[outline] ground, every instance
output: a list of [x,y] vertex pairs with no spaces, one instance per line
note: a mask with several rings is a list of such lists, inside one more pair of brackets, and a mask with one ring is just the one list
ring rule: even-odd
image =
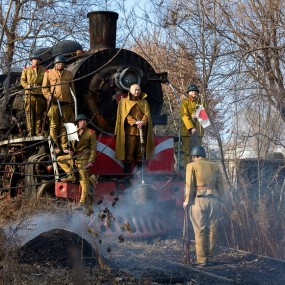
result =
[[[76,285],[103,284],[156,284],[145,280],[146,281],[137,280],[125,273],[120,272],[116,269],[110,268],[107,261],[95,252],[93,252],[92,260],[85,258],[85,262],[84,266],[75,260],[83,260],[82,256],[87,252],[92,252],[86,244],[87,250],[78,252],[73,251],[73,254],[78,254],[78,258],[74,257],[75,262],[66,262],[67,259],[66,252],[61,251],[66,243],[70,244],[70,240],[79,238],[66,232],[49,232],[49,236],[42,236],[26,244],[26,247],[20,247],[16,239],[7,240],[7,235],[4,231],[13,225],[17,225],[16,230],[20,231],[22,227],[27,227],[25,222],[30,216],[40,212],[56,211],[64,213],[69,205],[60,201],[51,199],[33,200],[20,197],[16,199],[0,201],[0,285],[42,285],[46,284],[51,285],[67,285],[72,284]],[[56,238],[51,237],[54,233]]]
[[[147,285],[162,284],[205,285],[239,284],[272,285],[285,285],[285,261],[268,258],[251,253],[222,247],[218,247],[217,254],[212,263],[205,268],[200,268],[195,265],[195,245],[192,240],[189,247],[191,260],[191,265],[185,265],[185,243],[183,248],[182,232],[176,231],[167,236],[154,238],[150,240],[126,239],[111,236],[96,235],[93,244],[93,232],[89,233],[92,239],[88,239],[86,233],[81,232],[81,228],[75,232],[64,229],[58,224],[56,229],[46,229],[43,219],[40,223],[46,230],[25,241],[16,237],[16,233],[23,232],[29,233],[29,216],[36,216],[40,213],[50,213],[54,211],[57,215],[67,216],[66,221],[71,225],[79,215],[70,215],[70,205],[66,202],[55,200],[27,200],[23,198],[0,202],[0,285],[34,285],[42,284],[55,285],[123,284],[143,284]],[[52,215],[44,215],[49,218],[53,224]]]

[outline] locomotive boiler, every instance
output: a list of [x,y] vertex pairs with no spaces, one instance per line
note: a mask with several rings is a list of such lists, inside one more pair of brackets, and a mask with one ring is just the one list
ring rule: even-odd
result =
[[[98,215],[96,226],[102,231],[118,232],[127,230],[131,236],[151,236],[155,234],[164,233],[180,225],[176,218],[180,218],[184,184],[174,169],[174,138],[169,136],[155,136],[155,158],[143,164],[144,179],[137,173],[136,164],[132,166],[132,176],[124,174],[123,162],[115,159],[114,152],[116,141],[114,130],[116,119],[117,106],[120,99],[127,96],[129,88],[133,83],[138,83],[144,93],[148,94],[148,101],[154,126],[167,124],[167,116],[161,113],[163,104],[163,94],[161,84],[167,82],[167,73],[156,73],[147,60],[130,50],[116,47],[116,29],[118,14],[114,12],[99,11],[88,13],[90,32],[90,49],[87,53],[78,42],[63,40],[53,47],[36,50],[34,54],[40,54],[43,58],[43,65],[47,68],[53,67],[53,59],[59,55],[64,55],[67,60],[67,69],[73,73],[76,95],[75,114],[84,114],[90,119],[89,127],[95,129],[97,136],[97,153],[95,163],[91,170],[92,186],[91,190],[94,200],[94,204],[102,209],[111,208],[117,214],[107,226],[105,218],[109,212]],[[23,92],[18,85],[20,73],[10,71],[9,76],[1,75],[1,98],[0,105],[2,120],[0,126],[0,169],[1,173],[0,188],[0,198],[6,198],[27,195],[31,197],[50,195],[76,201],[80,195],[80,184],[75,184],[59,182],[62,171],[58,166],[53,152],[51,140],[48,136],[26,136]]]

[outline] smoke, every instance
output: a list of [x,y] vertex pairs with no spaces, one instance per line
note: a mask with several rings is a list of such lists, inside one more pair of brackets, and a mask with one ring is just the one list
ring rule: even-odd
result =
[[[122,234],[128,238],[145,237],[160,235],[168,230],[176,228],[176,197],[170,194],[171,188],[171,182],[169,185],[165,185],[165,180],[153,182],[149,176],[144,184],[139,181],[130,179],[129,186],[128,188],[122,191],[117,191],[117,193],[109,193],[113,200],[109,203],[104,197],[98,220],[94,219],[89,226],[91,227],[100,225],[100,231],[110,234]],[[166,200],[163,199],[164,194],[166,194]]]
[[142,183],[137,180],[131,180],[127,189],[109,193],[105,195],[100,204],[93,204],[85,211],[72,210],[67,204],[65,208],[48,212],[39,213],[26,218],[20,222],[11,225],[5,229],[5,233],[9,240],[17,243],[17,245],[22,246],[39,235],[50,230],[59,229],[70,231],[75,233],[86,240],[91,244],[110,236],[115,237],[114,241],[122,242],[126,238],[149,237],[158,236],[164,234],[168,231],[176,228],[177,223],[176,204],[176,198],[172,192],[173,183],[166,184],[166,179],[156,182],[146,179],[146,183]]
[[89,241],[90,243],[95,241],[88,233],[88,229],[87,225],[90,220],[90,217],[87,217],[83,212],[73,211],[68,212],[66,211],[55,211],[50,213],[43,213],[31,216],[30,218],[20,222],[12,225],[5,229],[5,234],[8,238],[8,240],[15,242],[18,246],[22,246],[39,235],[45,232],[56,229],[61,229],[69,231],[76,233],[83,238]]

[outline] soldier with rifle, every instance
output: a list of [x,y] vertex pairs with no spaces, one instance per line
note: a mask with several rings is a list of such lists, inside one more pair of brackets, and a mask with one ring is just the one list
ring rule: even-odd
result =
[[186,92],[188,94],[189,98],[182,100],[180,107],[180,116],[182,121],[181,130],[181,139],[183,147],[184,161],[184,167],[186,170],[186,165],[191,162],[190,152],[193,146],[198,145],[202,145],[202,140],[204,133],[204,129],[198,121],[195,114],[197,107],[202,104],[204,105],[200,96],[199,95],[199,88],[194,84],[190,84]]
[[[42,88],[43,94],[48,102],[50,106],[48,113],[49,120],[50,122],[49,133],[54,143],[54,150],[57,155],[64,153],[68,153],[68,141],[66,129],[63,122],[74,122],[74,115],[72,105],[73,101],[72,96],[70,89],[75,93],[75,90],[73,82],[73,76],[71,72],[65,69],[65,65],[66,61],[65,57],[60,55],[55,57],[54,62],[54,68],[46,71],[44,75],[43,83]],[[59,102],[62,113],[62,117],[61,119],[58,103]]]
[[190,207],[189,214],[193,227],[195,235],[196,255],[198,266],[205,266],[211,261],[214,256],[214,254],[217,237],[218,224],[220,216],[220,206],[221,202],[224,202],[224,190],[222,177],[218,164],[205,160],[206,154],[205,149],[201,146],[194,146],[191,151],[190,155],[192,156],[193,163],[187,164],[186,173],[185,196],[183,207],[187,212],[189,205]]
[[[85,207],[86,205],[90,185],[89,176],[89,169],[93,166],[96,154],[96,135],[95,131],[87,127],[88,119],[84,114],[80,114],[76,119],[77,128],[77,132],[79,141],[71,141],[71,145],[69,150],[69,154],[58,157],[58,164],[64,171],[68,176],[60,180],[63,182],[76,182],[78,178],[82,189],[81,191],[81,195],[78,207]],[[79,173],[79,178],[75,175]]]
[[43,115],[46,109],[46,101],[41,88],[44,76],[45,70],[40,64],[42,60],[40,56],[36,54],[32,54],[30,58],[32,65],[24,68],[21,75],[21,84],[25,90],[25,105],[26,121],[28,136],[38,135],[36,136],[42,135]]

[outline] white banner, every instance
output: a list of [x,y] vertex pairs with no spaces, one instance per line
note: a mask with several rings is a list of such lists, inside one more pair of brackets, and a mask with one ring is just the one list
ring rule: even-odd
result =
[[65,128],[66,128],[68,139],[68,141],[72,141],[76,140],[79,141],[78,135],[77,132],[77,128],[75,124],[71,123],[64,123]]
[[205,109],[204,109],[203,105],[199,105],[199,107],[196,111],[195,113],[196,117],[203,128],[207,128],[206,127],[210,126],[211,123],[210,122],[207,114]]

